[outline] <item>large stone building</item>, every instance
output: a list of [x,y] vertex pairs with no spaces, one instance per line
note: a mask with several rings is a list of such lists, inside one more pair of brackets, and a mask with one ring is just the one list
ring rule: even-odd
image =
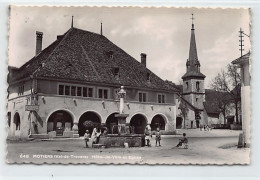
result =
[[[62,35],[58,35],[56,41],[43,50],[40,48],[42,47],[43,33],[36,31],[36,56],[19,68],[9,67],[8,84],[8,127],[9,125],[8,137],[13,137],[26,138],[30,134],[32,138],[38,136],[46,139],[51,132],[56,132],[56,135],[75,137],[83,135],[86,128],[99,124],[107,127],[111,133],[111,126],[117,123],[115,116],[119,110],[119,100],[117,96],[117,92],[121,85],[125,86],[126,91],[125,108],[125,113],[129,115],[126,120],[131,126],[135,127],[135,133],[142,134],[146,125],[150,124],[153,130],[158,126],[165,132],[172,133],[176,127],[176,102],[178,89],[166,83],[146,67],[146,54],[141,53],[141,62],[139,62],[109,40],[105,36],[72,27],[67,32]],[[196,91],[196,80],[185,76],[185,82],[190,83],[190,88]],[[201,78],[199,86],[203,87],[203,78]],[[203,96],[204,90],[201,88],[199,96]]]

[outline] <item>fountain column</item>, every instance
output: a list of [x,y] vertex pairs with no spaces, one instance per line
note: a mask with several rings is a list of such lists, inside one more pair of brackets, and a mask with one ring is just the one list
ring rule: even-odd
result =
[[119,114],[116,114],[115,117],[117,117],[118,121],[118,132],[120,135],[125,134],[127,134],[126,123],[126,116],[127,118],[129,114],[124,114],[124,99],[126,95],[126,91],[124,90],[124,86],[121,86],[120,91],[119,90],[118,94],[120,98]]

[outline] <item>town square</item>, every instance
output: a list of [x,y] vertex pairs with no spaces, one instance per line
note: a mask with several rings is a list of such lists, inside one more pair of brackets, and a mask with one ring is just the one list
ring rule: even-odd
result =
[[[28,7],[10,6],[10,41],[8,69],[7,137],[7,153],[6,162],[11,163],[28,163],[39,164],[46,163],[79,164],[111,164],[219,164],[250,164],[250,146],[251,100],[250,96],[251,68],[250,17],[249,9],[195,9],[161,8],[155,9],[126,7],[122,8],[94,7],[54,7]],[[47,17],[40,14],[46,11],[50,12]],[[17,27],[22,29],[17,33]],[[119,15],[114,18],[112,14]],[[213,16],[216,22],[212,21]]]
[[182,147],[177,148],[175,147],[178,143],[180,136],[166,135],[162,137],[161,147],[156,147],[154,136],[151,140],[152,146],[150,147],[114,148],[100,148],[102,149],[85,148],[84,142],[84,138],[76,139],[64,139],[44,141],[8,143],[8,152],[7,159],[13,159],[8,163],[13,163],[13,161],[19,163],[23,162],[28,163],[33,162],[36,164],[41,164],[42,162],[49,163],[65,163],[69,162],[86,163],[109,164],[109,163],[118,164],[122,163],[135,164],[167,164],[170,162],[173,164],[185,164],[190,161],[194,164],[207,164],[210,162],[216,164],[242,164],[248,163],[243,160],[249,156],[250,152],[250,148],[242,149],[237,149],[237,137],[240,131],[223,130],[201,131],[197,129],[189,131],[185,130],[181,132],[189,133],[189,148],[185,149]]

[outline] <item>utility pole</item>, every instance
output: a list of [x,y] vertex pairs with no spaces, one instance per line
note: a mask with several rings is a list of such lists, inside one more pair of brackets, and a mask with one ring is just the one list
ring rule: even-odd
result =
[[241,53],[241,58],[243,55],[243,50],[244,52],[243,46],[244,46],[243,42],[244,42],[243,38],[244,36],[242,35],[246,35],[247,37],[251,37],[249,35],[245,34],[243,30],[242,29],[241,27],[240,29],[238,38],[239,37],[240,38],[239,43],[240,49],[239,49]]

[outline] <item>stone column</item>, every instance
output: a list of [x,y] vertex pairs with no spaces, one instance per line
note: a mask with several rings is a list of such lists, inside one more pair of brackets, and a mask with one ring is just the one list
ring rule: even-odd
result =
[[75,122],[73,125],[72,129],[73,131],[73,138],[79,138],[78,129],[78,123]]

